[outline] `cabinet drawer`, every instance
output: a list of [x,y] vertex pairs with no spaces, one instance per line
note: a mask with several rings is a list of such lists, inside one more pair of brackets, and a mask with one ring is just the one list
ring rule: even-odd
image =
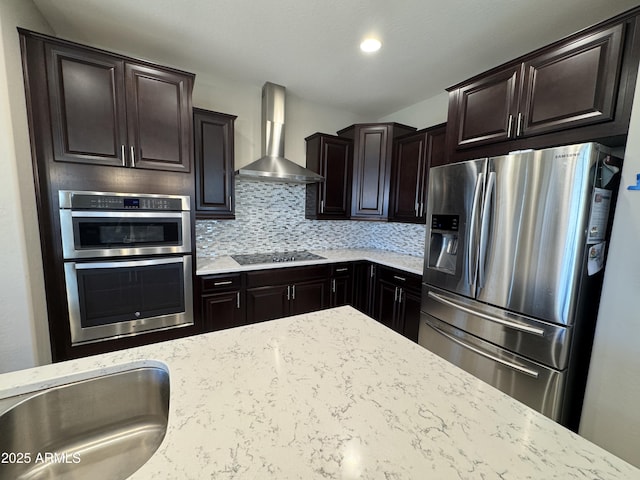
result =
[[214,275],[201,277],[201,282],[202,292],[213,292],[233,289],[236,290],[241,288],[241,273],[236,274]]
[[351,276],[354,268],[352,263],[341,263],[337,264],[331,264],[331,277],[346,276]]
[[272,285],[293,284],[297,282],[301,282],[318,278],[327,278],[329,275],[329,265],[320,265],[316,266],[296,267],[285,268],[259,270],[246,273],[247,281],[247,288]]
[[386,281],[396,285],[402,286],[405,288],[420,291],[422,279],[421,276],[382,266],[380,266],[378,270],[378,279]]

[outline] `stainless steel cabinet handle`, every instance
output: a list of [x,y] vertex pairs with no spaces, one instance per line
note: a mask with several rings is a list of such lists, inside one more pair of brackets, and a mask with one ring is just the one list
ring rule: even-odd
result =
[[441,303],[473,315],[514,329],[520,331],[538,336],[544,336],[544,330],[539,328],[531,327],[513,322],[490,315],[459,304],[443,297],[429,290],[428,297],[429,297]]
[[406,278],[394,275],[393,278],[400,281],[406,281]]
[[240,292],[237,292],[236,296],[237,302],[237,309],[240,309]]
[[126,153],[125,146],[123,143],[121,146],[121,154],[122,166],[125,167],[126,167]]
[[522,121],[522,112],[518,113],[517,127],[516,130],[516,137],[518,137],[521,135]]
[[134,146],[130,146],[131,162],[131,167],[134,168],[136,167],[136,163],[135,156]]
[[370,278],[373,278],[375,274],[375,267],[376,266],[372,265],[370,267]]
[[415,213],[416,217],[417,217],[421,216],[419,214],[419,202],[416,202],[415,205]]
[[394,298],[394,302],[397,302],[398,300],[398,293],[399,287],[395,287]]
[[232,209],[233,207],[232,196],[230,196],[228,197],[229,203],[229,208]]
[[224,281],[214,282],[214,286],[216,286],[229,285],[233,283],[230,279],[229,281]]
[[348,267],[343,267],[345,268],[338,268],[334,271],[337,273],[338,272],[343,272],[348,271]]
[[296,287],[294,284],[292,287],[292,300],[295,300],[295,291]]
[[291,298],[291,291],[290,293],[291,287],[289,286],[287,286],[287,300],[290,300]]
[[320,203],[320,213],[324,213],[324,201],[323,199]]
[[424,202],[421,202],[420,207],[420,212],[419,217],[422,217],[424,214]]
[[513,120],[513,116],[511,113],[508,118],[508,122],[507,137],[510,138],[511,138],[512,128]]
[[336,280],[334,279],[332,279],[331,284],[332,293],[335,293],[336,291]]
[[399,287],[398,302],[400,305],[402,302],[402,297],[404,292],[403,288]]
[[516,371],[530,376],[537,379],[540,374],[536,371],[528,368],[505,360],[498,357],[469,344],[445,332],[427,320],[426,322],[429,326],[448,339],[458,345],[486,358]]

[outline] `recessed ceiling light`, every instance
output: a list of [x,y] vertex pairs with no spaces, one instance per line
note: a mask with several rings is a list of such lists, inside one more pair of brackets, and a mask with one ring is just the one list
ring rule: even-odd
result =
[[364,40],[363,40],[361,44],[360,43],[360,48],[363,52],[370,53],[378,51],[381,47],[381,43],[378,39],[372,38],[368,38]]

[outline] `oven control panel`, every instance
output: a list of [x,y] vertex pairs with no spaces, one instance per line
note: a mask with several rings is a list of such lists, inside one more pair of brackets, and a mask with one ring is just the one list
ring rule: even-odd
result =
[[107,194],[94,192],[60,192],[60,208],[70,208],[76,210],[136,210],[159,211],[180,211],[189,210],[189,197],[174,196],[148,195]]

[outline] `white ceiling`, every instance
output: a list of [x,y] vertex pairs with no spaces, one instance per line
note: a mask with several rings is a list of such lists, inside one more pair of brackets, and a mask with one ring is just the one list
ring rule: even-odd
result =
[[[58,36],[201,74],[209,74],[260,86],[266,81],[282,84],[302,98],[338,107],[374,120],[441,93],[446,87],[640,4],[639,0],[33,0]],[[357,46],[366,34],[376,34],[384,42],[381,51],[374,55],[361,54]]]

